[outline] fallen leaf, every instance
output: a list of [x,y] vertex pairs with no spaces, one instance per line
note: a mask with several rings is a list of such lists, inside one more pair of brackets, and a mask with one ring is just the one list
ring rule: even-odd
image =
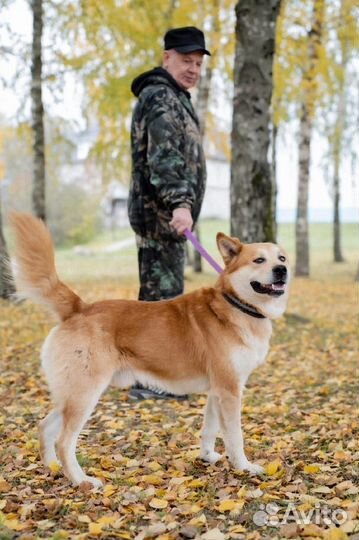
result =
[[148,505],[152,507],[150,508],[159,509],[163,509],[167,507],[168,505],[168,501],[163,499],[153,498]]
[[218,528],[214,528],[201,535],[200,539],[201,538],[204,540],[224,540],[225,536]]

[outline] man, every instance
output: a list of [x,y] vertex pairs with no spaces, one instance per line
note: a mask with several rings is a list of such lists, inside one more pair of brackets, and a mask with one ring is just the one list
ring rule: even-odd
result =
[[[162,67],[158,67],[144,73],[134,79],[131,89],[138,100],[133,113],[131,132],[132,162],[132,175],[128,206],[130,223],[136,234],[140,282],[139,300],[153,301],[172,298],[183,293],[184,286],[185,238],[183,234],[185,229],[192,229],[198,219],[204,195],[206,177],[205,162],[198,119],[193,107],[188,90],[196,85],[199,79],[203,57],[210,54],[206,48],[203,32],[195,27],[183,27],[170,30],[165,34]],[[136,393],[132,390],[130,394],[134,398]]]

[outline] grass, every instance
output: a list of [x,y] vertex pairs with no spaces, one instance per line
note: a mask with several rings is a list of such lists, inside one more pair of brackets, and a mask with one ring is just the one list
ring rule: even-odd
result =
[[[134,238],[133,232],[129,229],[123,229],[113,234],[109,232],[105,232],[95,238],[85,246],[93,253],[88,255],[80,255],[72,248],[57,248],[57,264],[59,273],[63,279],[70,282],[81,283],[89,280],[94,281],[114,280],[119,281],[124,285],[137,280],[137,257],[135,244],[120,251],[111,253],[107,253],[102,250],[111,243],[128,238]],[[343,251],[345,259],[344,263],[333,263],[332,248],[332,232],[330,224],[311,224],[310,229],[310,243],[311,277],[315,279],[326,279],[353,280],[359,256],[358,243],[358,225],[349,223],[342,226],[342,237]],[[216,246],[215,238],[218,231],[229,233],[229,222],[219,220],[206,220],[201,223],[201,241],[205,247],[220,264],[222,262]],[[293,265],[295,252],[295,233],[294,224],[280,224],[278,232],[278,242],[287,250]],[[204,273],[200,276],[206,281],[213,279],[214,272],[208,264],[203,264]],[[188,279],[197,281],[197,277],[189,269],[187,273]]]

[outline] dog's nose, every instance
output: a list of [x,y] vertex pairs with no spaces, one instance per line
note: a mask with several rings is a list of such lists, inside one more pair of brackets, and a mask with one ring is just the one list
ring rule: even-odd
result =
[[276,279],[280,279],[286,277],[287,275],[287,270],[286,266],[282,265],[278,265],[273,268],[273,274]]

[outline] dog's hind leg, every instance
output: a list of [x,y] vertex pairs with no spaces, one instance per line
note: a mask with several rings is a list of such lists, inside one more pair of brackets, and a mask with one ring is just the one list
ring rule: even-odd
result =
[[64,469],[64,473],[67,477],[74,485],[78,485],[84,482],[89,482],[95,487],[102,487],[102,482],[95,478],[86,475],[78,463],[76,456],[76,446],[78,437],[84,425],[89,418],[99,399],[102,393],[109,384],[109,380],[105,383],[97,384],[97,387],[90,387],[95,384],[92,380],[87,387],[79,388],[77,394],[67,397],[62,410],[63,418],[63,425],[58,439],[56,445],[56,451],[59,459]]
[[220,428],[218,405],[218,400],[217,396],[209,394],[206,405],[204,416],[204,422],[201,437],[201,451],[200,455],[201,459],[210,463],[214,463],[221,459],[221,454],[215,452],[215,441]]
[[57,409],[53,409],[40,423],[39,428],[40,450],[41,457],[44,464],[48,466],[52,462],[57,460],[55,448],[55,443],[58,435],[61,428],[62,422],[62,415]]

